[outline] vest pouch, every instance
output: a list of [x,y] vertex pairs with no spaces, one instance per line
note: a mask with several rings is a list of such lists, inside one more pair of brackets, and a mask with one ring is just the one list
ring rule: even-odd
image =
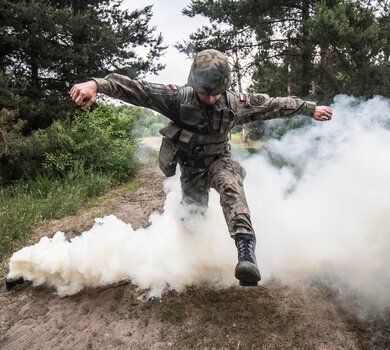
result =
[[193,133],[185,129],[183,129],[180,134],[178,142],[178,147],[186,153],[188,154],[192,153],[194,145],[194,138],[195,140],[194,133]]
[[179,132],[180,134],[181,129],[174,124],[173,123],[169,123],[168,125],[159,130],[159,133],[163,136],[173,141],[178,138]]
[[178,162],[178,150],[176,146],[167,138],[163,136],[160,149],[159,156],[159,166],[162,172],[168,177],[175,175],[177,162]]

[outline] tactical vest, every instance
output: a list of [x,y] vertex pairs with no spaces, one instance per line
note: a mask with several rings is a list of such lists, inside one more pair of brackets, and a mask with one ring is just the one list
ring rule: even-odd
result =
[[[227,91],[222,95],[220,100],[213,105],[202,108],[197,105],[195,90],[190,86],[183,86],[179,91],[177,95],[179,111],[179,119],[174,123],[172,122],[168,125],[159,131],[167,140],[163,141],[160,151],[160,167],[162,167],[162,162],[166,164],[166,158],[170,157],[168,153],[172,153],[172,145],[166,146],[170,142],[177,148],[179,158],[184,159],[204,159],[220,155],[226,152],[228,144],[228,134],[235,124],[236,114],[236,98],[233,92]],[[173,164],[169,165],[172,169]]]

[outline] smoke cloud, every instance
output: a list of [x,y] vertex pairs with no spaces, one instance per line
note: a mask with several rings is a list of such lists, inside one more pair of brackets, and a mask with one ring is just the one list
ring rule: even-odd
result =
[[[337,96],[333,105],[334,119],[329,122],[314,122],[303,129],[291,131],[280,140],[269,141],[266,149],[256,155],[242,158],[241,163],[248,173],[244,183],[253,223],[258,238],[257,250],[258,262],[264,280],[276,277],[288,284],[324,271],[330,271],[346,279],[356,288],[390,305],[390,236],[390,100],[378,97],[365,101],[346,96]],[[51,238],[42,238],[39,243],[16,252],[11,258],[9,277],[23,277],[36,285],[45,284],[55,287],[60,296],[73,294],[88,286],[99,286],[127,279],[141,288],[150,290],[150,296],[159,296],[167,289],[183,290],[188,285],[200,284],[218,288],[237,284],[234,278],[234,269],[237,259],[234,241],[229,237],[216,192],[211,192],[209,209],[203,217],[189,217],[180,205],[181,198],[179,176],[165,181],[167,196],[163,214],[151,214],[149,227],[136,230],[113,216],[97,219],[92,229],[68,242],[60,231]]]

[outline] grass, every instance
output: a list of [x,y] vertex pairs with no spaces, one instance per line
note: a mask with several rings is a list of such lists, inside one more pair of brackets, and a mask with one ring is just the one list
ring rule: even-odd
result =
[[1,261],[9,257],[12,251],[26,241],[34,226],[44,221],[62,217],[66,215],[73,214],[91,198],[95,197],[105,192],[112,183],[112,178],[108,175],[93,173],[84,173],[80,174],[71,174],[66,178],[62,180],[56,179],[51,179],[40,175],[36,179],[19,183],[1,190],[0,205],[0,259]]

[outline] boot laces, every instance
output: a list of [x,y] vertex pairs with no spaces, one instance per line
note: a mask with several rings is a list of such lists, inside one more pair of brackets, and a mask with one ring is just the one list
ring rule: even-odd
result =
[[253,239],[238,239],[237,241],[237,245],[238,255],[239,261],[248,261],[254,263],[256,262],[255,253],[254,255],[255,244],[255,240]]

